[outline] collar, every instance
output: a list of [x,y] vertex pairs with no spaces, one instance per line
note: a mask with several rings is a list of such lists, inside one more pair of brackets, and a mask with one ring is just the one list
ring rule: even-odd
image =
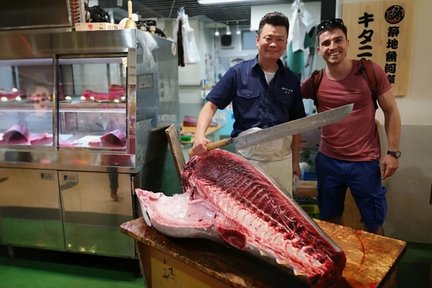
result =
[[[258,53],[255,58],[252,61],[252,67],[256,68],[256,67],[262,71],[263,71],[260,66],[258,60]],[[282,70],[282,72],[284,67],[283,63],[281,59],[278,59],[277,61],[278,69],[274,72],[276,73]]]

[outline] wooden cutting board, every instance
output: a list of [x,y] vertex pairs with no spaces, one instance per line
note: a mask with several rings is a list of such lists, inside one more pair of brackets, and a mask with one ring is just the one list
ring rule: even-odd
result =
[[406,242],[401,240],[386,237],[351,228],[314,219],[318,224],[344,251],[347,257],[347,261],[343,276],[350,285],[346,287],[391,287],[391,278],[397,264],[405,252],[406,248]]
[[[215,243],[209,240],[197,239],[177,239],[164,236],[151,227],[147,226],[142,218],[121,224],[121,231],[136,240],[140,253],[139,257],[146,275],[150,275],[151,271],[149,256],[149,250],[155,250],[180,262],[190,271],[195,270],[227,285],[211,287],[240,287],[249,288],[253,287],[264,288],[305,287],[296,279],[289,276],[284,272],[257,258],[230,247]],[[352,287],[390,287],[392,273],[405,251],[406,243],[403,241],[377,235],[322,221],[316,220],[317,224],[346,252],[347,262],[339,288]]]

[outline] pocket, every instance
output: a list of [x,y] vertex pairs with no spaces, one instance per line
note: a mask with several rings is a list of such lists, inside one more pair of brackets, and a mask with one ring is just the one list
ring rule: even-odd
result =
[[258,109],[260,101],[260,91],[258,90],[242,89],[241,90],[237,90],[236,105],[236,106],[240,113],[245,119],[253,119],[257,117]]
[[240,98],[245,100],[249,99],[253,99],[259,97],[260,93],[260,91],[258,90],[242,89],[238,89],[240,90],[237,90],[237,94]]

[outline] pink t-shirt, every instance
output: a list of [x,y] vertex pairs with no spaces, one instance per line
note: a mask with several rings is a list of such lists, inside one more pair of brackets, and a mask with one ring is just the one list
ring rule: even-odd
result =
[[[342,160],[353,161],[367,161],[380,159],[380,150],[379,139],[375,121],[375,109],[370,89],[364,73],[359,71],[360,66],[360,62],[354,60],[352,70],[346,78],[337,81],[329,79],[325,72],[324,74],[321,83],[317,92],[318,104],[318,113],[347,104],[354,103],[353,111],[347,116],[341,120],[333,124],[323,127],[321,133],[320,152],[330,157]],[[378,95],[381,95],[391,89],[391,85],[388,80],[385,73],[381,67],[374,63],[374,70],[377,77],[378,85]],[[302,87],[302,93],[305,98],[310,98],[313,90],[311,77],[305,81]]]

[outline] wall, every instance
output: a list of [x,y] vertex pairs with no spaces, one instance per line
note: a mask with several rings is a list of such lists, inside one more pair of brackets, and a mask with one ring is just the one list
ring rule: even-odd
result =
[[[388,215],[385,225],[386,235],[409,241],[417,242],[432,243],[432,206],[431,202],[432,184],[432,96],[429,73],[432,63],[432,57],[430,57],[430,48],[432,44],[432,33],[429,28],[430,18],[430,11],[432,11],[432,0],[416,0],[414,7],[414,23],[412,39],[412,45],[408,92],[406,96],[396,98],[402,119],[401,148],[402,153],[399,170],[389,181],[389,191],[388,196],[389,208]],[[384,120],[382,112],[378,111],[377,118],[382,124]],[[368,0],[358,0],[354,2],[368,2]]]
[[[206,25],[212,21],[204,16],[198,16],[194,17],[189,17],[189,23],[192,29],[200,55],[200,62],[192,64],[187,64],[183,67],[179,66],[179,90],[180,112],[180,120],[182,120],[186,115],[197,116],[204,102],[203,97],[203,90],[201,84],[203,79],[209,79],[214,73],[214,66],[211,65],[215,56],[214,47],[214,42],[213,29],[208,28]],[[173,38],[173,26],[176,22],[171,19],[158,19],[158,27],[163,30],[168,37]]]

